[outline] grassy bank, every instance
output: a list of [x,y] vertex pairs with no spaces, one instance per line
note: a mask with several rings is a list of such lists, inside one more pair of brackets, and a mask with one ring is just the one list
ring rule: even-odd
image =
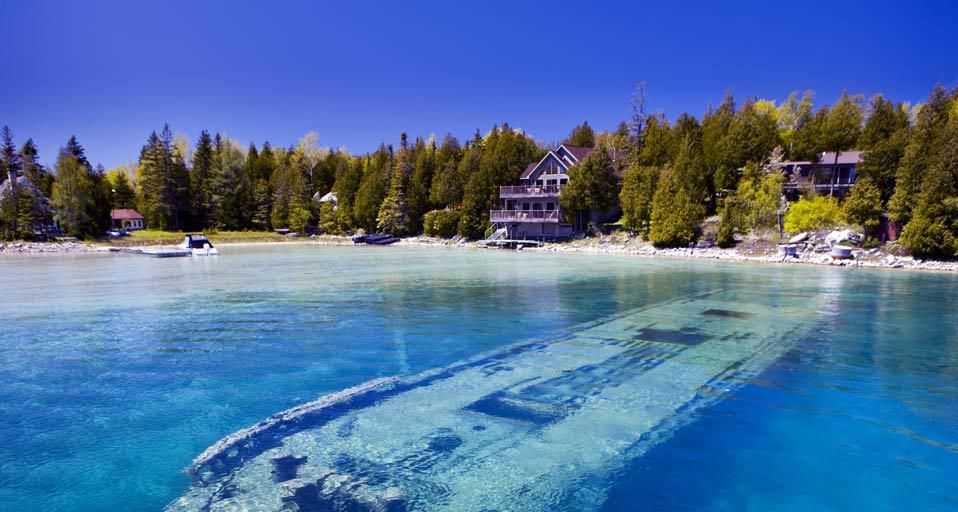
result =
[[[183,240],[184,232],[153,230],[140,230],[131,232],[131,236],[117,239],[105,239],[101,242],[117,246],[164,245],[180,244]],[[246,243],[285,242],[294,241],[303,239],[287,237],[273,232],[261,231],[208,231],[203,233],[214,243]]]

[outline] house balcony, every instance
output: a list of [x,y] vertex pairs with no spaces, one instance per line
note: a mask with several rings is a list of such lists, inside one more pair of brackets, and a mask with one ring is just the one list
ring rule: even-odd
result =
[[500,186],[499,198],[522,198],[545,197],[558,197],[560,192],[560,187],[557,185],[531,186],[520,185],[522,186]]
[[490,222],[535,222],[539,223],[543,222],[554,223],[558,223],[560,220],[559,210],[490,210]]

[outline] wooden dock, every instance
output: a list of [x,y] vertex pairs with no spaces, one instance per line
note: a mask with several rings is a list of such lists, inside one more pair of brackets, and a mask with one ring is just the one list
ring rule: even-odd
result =
[[515,249],[520,250],[525,247],[539,247],[543,243],[535,240],[520,240],[498,239],[496,240],[486,240],[483,245],[486,247],[492,247],[500,249]]

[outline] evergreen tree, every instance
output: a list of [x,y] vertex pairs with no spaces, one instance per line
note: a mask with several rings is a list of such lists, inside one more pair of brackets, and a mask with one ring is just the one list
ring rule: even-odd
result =
[[407,197],[407,191],[411,174],[413,169],[412,158],[412,152],[407,143],[407,136],[404,131],[401,135],[400,149],[397,154],[393,164],[392,176],[390,180],[389,191],[379,210],[377,218],[377,228],[382,232],[398,236],[403,236],[409,234],[411,228],[410,209]]
[[569,182],[561,188],[560,202],[564,210],[574,215],[578,229],[582,229],[582,216],[588,213],[590,222],[594,225],[600,213],[607,210],[613,205],[616,198],[617,179],[614,174],[614,163],[608,150],[604,147],[598,147],[581,163],[569,169]]
[[93,200],[90,191],[92,187],[87,169],[76,157],[68,151],[60,151],[56,165],[57,178],[54,184],[51,201],[56,213],[56,219],[67,234],[83,237],[88,234],[87,229],[91,220],[89,213]]
[[[454,207],[461,204],[464,183],[458,170],[463,152],[458,140],[449,133],[444,138],[442,144],[437,151],[435,167],[435,174],[431,183],[430,194],[430,202],[438,207]],[[478,159],[475,165],[478,166]]]
[[844,201],[844,215],[848,222],[862,226],[866,234],[872,236],[876,235],[881,222],[881,218],[883,211],[883,206],[881,190],[874,184],[870,178],[865,177],[857,180],[849,195]]
[[622,209],[622,224],[631,231],[639,233],[644,237],[648,236],[653,205],[653,200],[659,177],[663,172],[662,168],[653,166],[640,166],[634,165],[629,167],[624,176],[622,189],[619,195],[620,204]]
[[[218,229],[229,230],[245,229],[250,226],[253,215],[253,189],[245,170],[246,157],[236,142],[217,134],[214,140],[212,174],[210,180],[210,196],[212,207],[212,222]],[[302,193],[309,194],[304,189]]]
[[829,110],[826,106],[812,114],[810,109],[802,111],[796,124],[796,128],[793,136],[789,156],[791,160],[818,162],[821,154],[825,150],[824,137],[825,125],[829,115]]
[[662,116],[653,115],[648,117],[645,124],[645,129],[642,135],[643,145],[637,156],[637,163],[642,166],[663,166],[672,162],[677,152],[678,145],[674,134],[667,120]]
[[354,205],[353,212],[353,225],[357,228],[369,232],[374,232],[377,227],[377,216],[387,191],[386,183],[387,183],[386,175],[391,169],[392,150],[381,144],[379,149],[372,155],[365,158],[363,174]]
[[674,166],[664,170],[659,180],[654,197],[649,239],[658,247],[685,247],[695,242],[700,234],[699,225],[705,216],[705,210],[699,197],[693,187],[693,176],[700,170],[701,158],[698,142],[691,136],[686,136]]
[[734,169],[725,169],[729,129],[735,117],[735,103],[731,92],[727,92],[725,97],[717,109],[708,111],[703,118],[702,125],[702,148],[706,177],[708,181],[709,197],[714,198],[718,188],[724,189],[727,176],[733,174]]
[[862,114],[860,108],[847,93],[843,92],[840,98],[829,112],[825,122],[822,138],[824,146],[829,151],[834,152],[833,169],[829,194],[831,197],[834,192],[834,185],[837,178],[838,159],[841,152],[855,148],[862,130]]
[[888,204],[891,220],[901,224],[908,223],[917,204],[924,177],[934,165],[936,156],[942,145],[941,140],[948,117],[950,100],[948,94],[939,82],[931,93],[926,103],[921,107],[896,173],[894,193]]
[[933,156],[927,171],[922,178],[921,191],[911,219],[902,232],[901,242],[910,252],[919,257],[953,258],[958,256],[958,116],[951,116],[939,137],[940,146]]
[[20,157],[13,139],[12,131],[7,125],[0,129],[0,176],[0,183],[8,178],[9,174],[18,175],[21,170]]
[[130,180],[125,168],[119,168],[108,173],[109,182],[112,190],[112,198],[111,207],[115,209],[126,208],[133,208],[135,204],[135,192],[130,182]]
[[208,226],[210,222],[210,215],[212,210],[211,189],[210,179],[213,174],[214,156],[214,151],[212,139],[208,131],[202,130],[195,147],[192,157],[192,166],[190,170],[191,208],[191,215],[194,225],[200,228]]
[[38,148],[32,139],[28,139],[20,148],[19,155],[23,175],[48,198],[52,195],[52,188],[54,176],[46,170],[39,160]]
[[437,156],[437,149],[434,142],[416,150],[416,158],[409,185],[409,192],[408,197],[410,217],[410,232],[415,233],[421,232],[423,216],[434,207],[430,199],[430,192],[435,173],[435,168]]
[[586,120],[583,123],[574,127],[570,134],[562,143],[567,144],[574,146],[587,147],[594,147],[596,142],[595,133]]
[[767,160],[772,151],[779,143],[777,123],[769,112],[761,112],[756,108],[755,100],[749,99],[735,115],[729,126],[727,135],[724,145],[724,156],[715,176],[715,189],[719,191],[735,191],[740,175],[740,170],[749,162],[761,164]]

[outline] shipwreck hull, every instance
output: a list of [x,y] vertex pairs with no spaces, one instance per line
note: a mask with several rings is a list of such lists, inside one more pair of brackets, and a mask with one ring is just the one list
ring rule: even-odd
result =
[[189,469],[195,480],[187,493],[169,505],[169,510],[445,510],[449,511],[591,509],[603,503],[610,476],[694,417],[694,411],[722,398],[785,354],[816,322],[815,296],[750,294],[746,304],[733,294],[718,290],[654,305],[579,326],[558,339],[520,343],[412,377],[379,379],[286,411],[223,439],[198,456]]

